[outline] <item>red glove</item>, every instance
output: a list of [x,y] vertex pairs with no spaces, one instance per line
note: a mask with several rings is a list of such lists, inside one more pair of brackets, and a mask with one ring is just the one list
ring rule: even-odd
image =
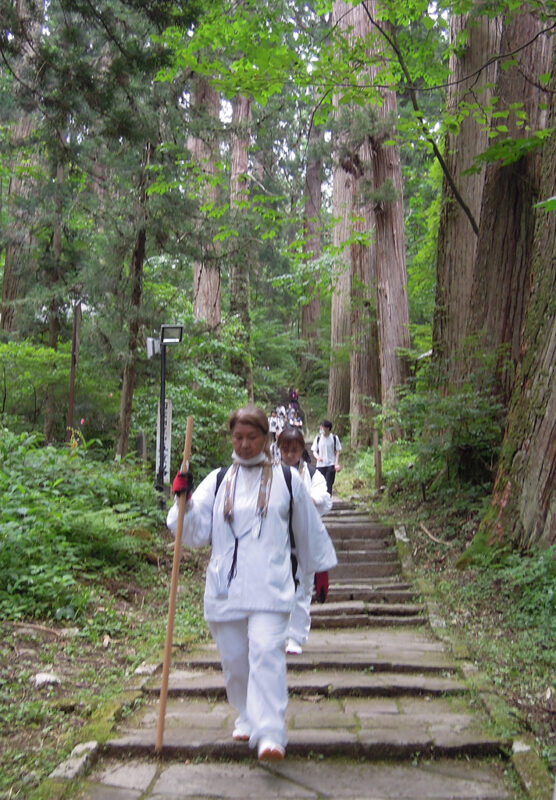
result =
[[329,588],[329,578],[328,573],[326,570],[325,572],[315,573],[314,585],[315,585],[316,598],[319,603],[324,603],[327,597]]
[[177,495],[179,495],[183,492],[185,492],[187,501],[191,497],[193,490],[193,477],[191,472],[184,472],[178,471],[172,484],[172,492]]

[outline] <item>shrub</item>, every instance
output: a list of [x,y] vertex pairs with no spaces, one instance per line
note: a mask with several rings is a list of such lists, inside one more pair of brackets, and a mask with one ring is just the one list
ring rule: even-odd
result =
[[[148,534],[163,528],[163,520],[156,491],[140,471],[130,463],[103,463],[92,459],[84,446],[58,450],[52,447],[41,447],[38,435],[15,434],[3,429],[0,444],[0,490],[4,499],[0,513],[0,614],[11,619],[30,617],[75,618],[82,613],[91,599],[86,583],[88,574],[94,573],[97,578],[137,572],[147,550],[152,547]],[[131,535],[138,529],[146,533],[141,536]]]

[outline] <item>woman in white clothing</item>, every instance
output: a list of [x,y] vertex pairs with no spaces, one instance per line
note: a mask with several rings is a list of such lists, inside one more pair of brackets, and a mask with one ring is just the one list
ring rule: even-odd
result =
[[[316,579],[313,572],[305,573],[299,565],[296,574],[297,586],[294,606],[290,618],[286,648],[286,653],[297,655],[302,653],[302,648],[308,638],[311,624],[310,608],[313,594],[313,587],[316,583],[317,599],[324,603],[328,590],[328,577],[327,572],[317,574]],[[278,436],[278,443],[283,463],[298,470],[319,514],[323,515],[331,509],[332,502],[324,477],[320,471],[310,467],[306,460],[306,445],[303,435],[299,429],[287,428]]]
[[[221,470],[212,471],[192,494],[190,475],[177,475],[173,485],[174,492],[186,491],[188,496],[183,529],[183,543],[190,547],[213,545],[206,576],[204,613],[221,658],[228,700],[239,711],[232,738],[249,741],[261,760],[283,759],[287,742],[284,719],[288,701],[285,650],[286,633],[295,594],[290,547],[290,514],[298,562],[306,573],[327,570],[337,563],[334,548],[297,471],[285,472],[280,465],[273,465],[270,460],[267,416],[263,410],[251,405],[234,412],[229,421],[233,450],[233,462],[218,486]],[[167,526],[174,531],[178,520],[175,502],[168,515]],[[291,495],[285,478],[291,476]]]

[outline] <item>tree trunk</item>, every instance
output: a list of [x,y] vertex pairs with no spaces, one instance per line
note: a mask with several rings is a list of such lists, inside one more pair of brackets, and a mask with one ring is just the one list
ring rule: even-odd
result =
[[126,457],[128,450],[136,372],[137,350],[139,341],[140,323],[140,312],[142,301],[142,283],[146,241],[146,231],[144,225],[138,230],[130,265],[131,291],[130,315],[128,337],[128,349],[126,355],[126,361],[123,369],[117,441],[115,453],[117,458]]
[[[56,287],[62,276],[62,226],[63,204],[62,198],[64,179],[64,167],[60,162],[56,169],[56,192],[54,200],[54,208],[52,232],[52,255],[53,267],[49,270],[45,270],[45,285],[49,287],[51,294],[48,318],[48,344],[51,349],[57,350],[59,337],[61,329],[61,302]],[[46,443],[51,443],[55,440],[56,424],[60,416],[55,394],[55,386],[47,386],[45,399],[44,434]]]
[[[436,297],[433,330],[434,355],[441,368],[442,379],[448,383],[462,373],[460,358],[467,327],[475,257],[477,245],[477,236],[461,206],[457,203],[445,177],[443,187],[443,201],[438,235]],[[496,77],[496,61],[485,67],[489,55],[499,51],[501,20],[467,14],[452,16],[450,23],[450,38],[452,46],[464,32],[466,36],[466,46],[450,56],[450,82],[448,88],[447,111],[456,117],[461,105],[479,103],[481,107],[488,108],[493,92],[492,87]],[[485,173],[484,166],[479,172],[467,175],[462,174],[473,164],[473,159],[488,146],[488,130],[485,125],[478,124],[473,114],[469,113],[460,122],[456,133],[449,133],[445,140],[444,158],[453,180],[475,220],[479,222]]]
[[[352,343],[350,363],[350,445],[352,449],[371,446],[373,439],[373,421],[374,413],[371,403],[380,401],[380,375],[378,330],[376,308],[376,268],[375,247],[358,242],[351,245],[351,335]],[[363,217],[366,230],[372,229],[368,214]]]
[[[332,213],[335,222],[333,228],[333,246],[336,257],[335,273],[333,277],[331,309],[331,357],[330,364],[327,415],[334,424],[337,432],[341,435],[347,430],[348,417],[350,408],[350,363],[351,341],[351,280],[350,253],[344,247],[351,234],[351,211],[353,184],[354,176],[342,167],[336,157],[333,169]],[[344,0],[334,0],[332,11],[332,26],[346,31],[351,23],[348,19],[351,8]],[[335,95],[334,104],[338,109],[340,98]],[[337,153],[341,142],[335,142],[335,149]]]
[[[212,208],[217,204],[219,191],[215,181],[216,173],[216,164],[219,158],[217,137],[215,127],[219,117],[220,97],[205,77],[196,76],[192,112],[195,117],[195,127],[199,132],[189,138],[188,145],[199,172],[198,197],[201,205],[208,203]],[[193,308],[194,318],[198,320],[204,319],[210,329],[218,329],[221,323],[221,279],[219,265],[217,247],[213,241],[213,231],[210,219],[204,218],[201,208],[199,212],[200,219],[197,228],[199,254],[194,263],[193,292]]]
[[[497,392],[505,403],[509,401],[520,351],[520,337],[530,284],[530,272],[534,225],[533,205],[539,196],[540,153],[538,149],[505,167],[498,162],[488,165],[486,172],[472,288],[470,298],[467,337],[479,336],[479,352],[496,354],[496,374]],[[530,79],[535,74],[550,73],[552,39],[540,33],[543,24],[531,13],[521,13],[504,25],[501,40],[501,52],[515,52],[516,65],[499,71],[495,91],[498,98],[497,111],[509,112],[504,122],[507,131],[501,138],[528,136],[511,109],[513,104],[522,103],[531,131],[546,127],[546,111],[541,110],[549,95]],[[500,121],[497,117],[490,127],[495,130]]]
[[230,312],[238,321],[238,338],[243,352],[232,359],[231,367],[233,373],[241,377],[244,381],[251,402],[253,398],[253,379],[250,356],[250,302],[249,295],[250,281],[248,248],[245,238],[244,224],[245,210],[249,198],[248,189],[248,161],[250,134],[251,101],[246,98],[238,95],[233,99],[230,187],[230,208],[239,236],[233,239],[231,246],[229,274]]
[[[526,313],[518,375],[514,386],[502,452],[490,508],[470,549],[470,556],[480,545],[502,545],[525,551],[535,546],[547,547],[556,542],[556,381],[554,375],[556,364],[556,238],[555,211],[538,210],[536,219],[530,281],[531,290]],[[541,195],[544,199],[556,196],[556,133],[544,145],[542,161]],[[556,57],[553,56],[551,87],[551,115],[547,125],[554,130],[556,123]]]
[[[322,140],[322,129],[312,124],[308,139],[308,149],[309,153],[305,179],[304,228],[304,245],[303,250],[306,263],[310,263],[319,259],[322,254],[321,219],[322,191],[322,160],[319,153],[318,148]],[[302,337],[308,344],[309,351],[315,353],[318,341],[318,329],[321,312],[321,301],[320,294],[317,289],[319,277],[318,270],[315,270],[313,284],[315,294],[302,308]]]
[[333,280],[333,288],[331,308],[331,356],[329,380],[328,409],[327,414],[334,423],[339,434],[343,434],[347,428],[350,400],[350,380],[351,320],[350,316],[351,298],[351,272],[349,264],[349,252],[344,249],[344,243],[349,239],[350,229],[351,194],[352,176],[337,164],[333,171],[333,192],[332,196],[333,214],[335,221],[333,229],[333,246],[337,254],[335,274]]
[[[376,256],[377,308],[380,344],[381,392],[383,406],[392,406],[396,401],[396,389],[404,384],[409,376],[409,366],[407,354],[399,351],[407,351],[410,345],[409,328],[409,311],[405,254],[403,199],[400,152],[398,146],[384,146],[379,138],[374,136],[371,149],[374,172],[375,191],[379,192],[389,185],[395,190],[396,200],[379,202],[375,209],[376,231]],[[383,119],[396,118],[396,99],[393,92],[381,91],[383,102],[379,112]]]
[[122,376],[122,385],[120,399],[120,406],[115,454],[116,458],[121,458],[127,455],[128,450],[136,372],[137,351],[141,326],[141,311],[143,295],[143,274],[146,249],[146,168],[152,159],[153,151],[153,146],[148,142],[144,149],[144,167],[137,205],[138,228],[130,263],[130,281],[131,285],[128,338],[128,346]]
[[[30,282],[37,269],[37,264],[33,257],[34,242],[30,233],[32,227],[25,201],[30,197],[33,181],[30,176],[18,177],[16,168],[21,164],[12,164],[7,196],[6,208],[8,223],[4,236],[6,240],[2,286],[2,300],[0,308],[0,329],[7,332],[13,332],[20,327],[18,319],[22,314],[17,309],[17,302],[25,297]],[[31,85],[33,70],[31,63],[34,57],[33,49],[35,38],[40,32],[40,23],[37,16],[29,13],[26,2],[20,0],[17,6],[18,22],[25,42],[18,64],[18,70],[23,76],[26,84]],[[28,154],[36,121],[32,113],[24,113],[14,128],[12,138],[14,149],[27,153],[26,158],[36,163],[36,157]]]

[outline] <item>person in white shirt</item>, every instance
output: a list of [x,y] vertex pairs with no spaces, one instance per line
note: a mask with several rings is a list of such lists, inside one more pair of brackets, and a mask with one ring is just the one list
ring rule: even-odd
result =
[[[232,463],[222,478],[222,470],[213,470],[192,493],[192,475],[178,473],[173,484],[175,494],[185,490],[187,498],[183,528],[183,543],[189,547],[213,545],[205,583],[204,614],[220,654],[228,699],[238,712],[232,737],[237,740],[249,740],[251,747],[257,747],[259,760],[276,760],[284,758],[287,739],[284,719],[288,701],[285,646],[287,629],[295,597],[290,541],[290,520],[298,562],[306,573],[328,570],[337,564],[335,549],[298,472],[272,464],[270,459],[268,419],[262,408],[247,406],[233,413],[229,421],[233,450]],[[174,533],[177,526],[177,502],[168,512],[167,525]]]
[[335,480],[336,474],[341,468],[339,462],[339,455],[342,449],[339,437],[331,433],[332,429],[332,423],[325,419],[320,424],[319,433],[315,438],[311,448],[316,460],[317,469],[324,475],[326,482],[329,494],[332,495],[332,488]]
[[[302,653],[302,649],[309,636],[311,622],[310,609],[314,585],[318,601],[324,602],[328,592],[328,572],[314,573],[305,573],[298,565],[296,573],[297,582],[295,604],[290,617],[287,635],[286,653],[297,655]],[[308,463],[304,437],[300,430],[295,428],[287,428],[278,436],[278,443],[283,463],[298,470],[318,512],[321,516],[331,509],[332,503],[323,475]]]

